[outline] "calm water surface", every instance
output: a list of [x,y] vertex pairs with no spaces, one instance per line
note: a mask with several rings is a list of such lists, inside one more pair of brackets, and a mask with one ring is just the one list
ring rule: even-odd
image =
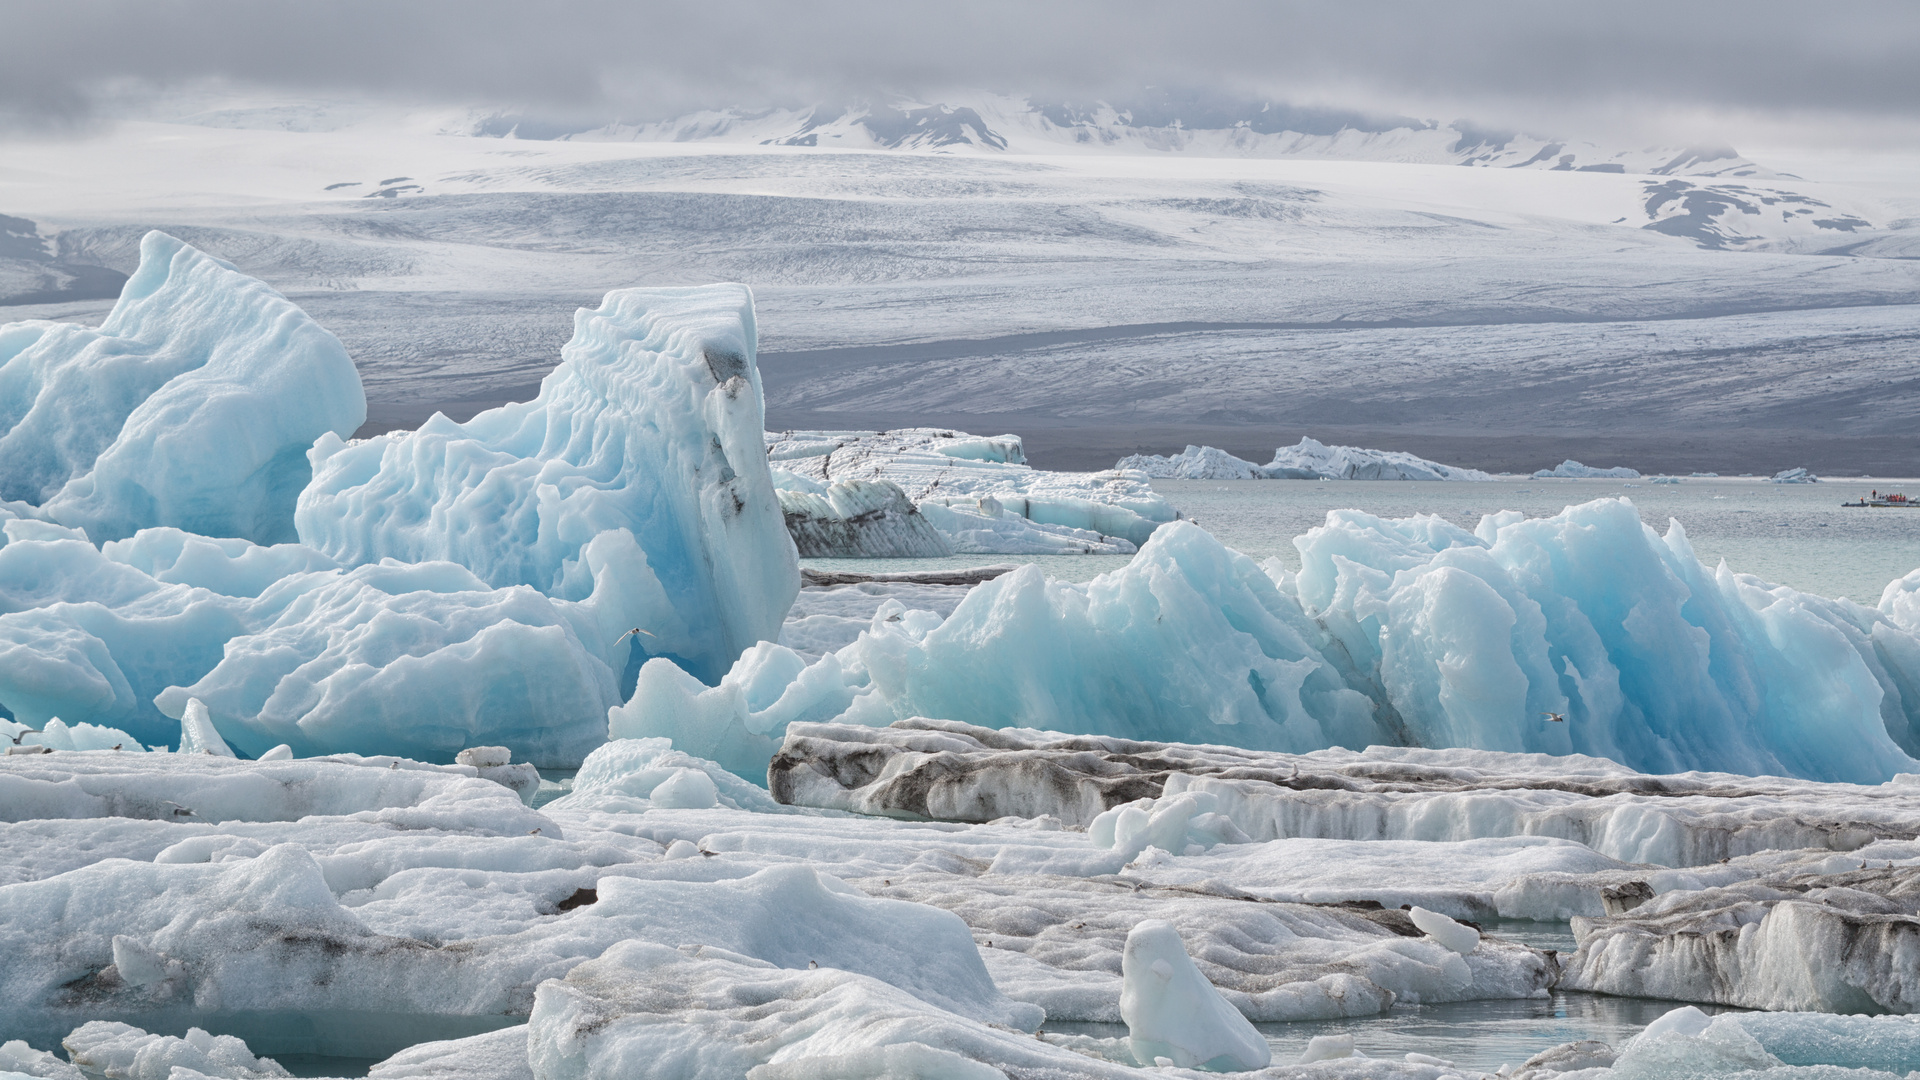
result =
[[[1699,557],[1711,566],[1724,559],[1733,569],[1808,592],[1876,604],[1886,583],[1920,567],[1920,510],[1843,509],[1840,505],[1874,489],[1903,491],[1920,499],[1920,481],[1875,479],[1781,486],[1754,479],[1687,479],[1676,485],[1654,485],[1650,481],[1512,479],[1493,483],[1373,481],[1155,481],[1155,490],[1230,546],[1260,560],[1274,555],[1297,571],[1300,557],[1291,540],[1324,522],[1328,510],[1355,508],[1386,518],[1434,513],[1469,530],[1486,514],[1511,508],[1533,517],[1550,516],[1571,505],[1608,497],[1628,497],[1649,525],[1664,532],[1670,519],[1680,520]],[[880,571],[1034,562],[1055,578],[1080,581],[1127,564],[1128,556],[957,556],[945,559],[861,560],[807,559],[805,566]]]

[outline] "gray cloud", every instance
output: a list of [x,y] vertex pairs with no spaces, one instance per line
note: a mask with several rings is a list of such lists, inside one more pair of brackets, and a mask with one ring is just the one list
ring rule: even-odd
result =
[[698,106],[797,103],[888,90],[927,95],[973,87],[1065,98],[1122,97],[1148,84],[1445,116],[1467,113],[1491,123],[1543,123],[1555,118],[1727,112],[1920,121],[1920,7],[1909,0],[1689,2],[1518,0],[1282,2],[1071,0],[938,4],[836,0],[805,4],[744,0],[672,4],[605,0],[332,0],[320,4],[267,0],[65,0],[58,4],[0,0],[0,111],[19,123],[56,124],[79,122],[100,105],[103,85],[165,88],[213,78],[286,91],[366,94],[436,102],[537,108],[581,115],[666,116]]

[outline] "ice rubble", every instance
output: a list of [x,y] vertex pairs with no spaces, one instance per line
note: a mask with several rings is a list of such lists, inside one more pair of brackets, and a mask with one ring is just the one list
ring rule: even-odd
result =
[[1217,480],[1288,479],[1452,481],[1493,481],[1494,477],[1482,471],[1441,464],[1404,452],[1326,445],[1306,436],[1295,446],[1277,448],[1272,461],[1262,467],[1212,447],[1188,446],[1182,453],[1170,456],[1134,455],[1119,460],[1115,469],[1141,471],[1154,478]]
[[[722,760],[763,756],[781,721],[834,719],[871,724],[912,717],[1301,752],[1333,745],[1392,744],[1603,756],[1649,772],[1695,769],[1875,782],[1920,767],[1908,753],[1920,748],[1920,638],[1890,614],[1904,602],[1895,594],[1881,611],[1801,593],[1699,563],[1677,522],[1663,536],[1644,526],[1629,501],[1608,498],[1535,521],[1503,511],[1469,532],[1432,516],[1390,521],[1349,509],[1296,540],[1304,564],[1296,575],[1272,559],[1264,570],[1187,522],[1162,526],[1129,565],[1081,585],[1052,581],[1031,566],[975,587],[948,616],[901,608],[878,613],[861,638],[809,666],[746,661],[710,693],[753,702],[744,708],[706,699],[737,730],[693,750]],[[633,735],[675,735],[665,709],[630,706]]]
[[1631,468],[1622,466],[1606,468],[1590,467],[1572,459],[1568,459],[1552,469],[1538,470],[1533,474],[1534,478],[1604,478],[1635,479],[1640,478],[1642,474]]
[[365,420],[365,402],[356,370],[339,341],[272,289],[162,232],[149,232],[140,244],[140,264],[99,329],[69,323],[29,322],[0,325],[0,503],[23,515],[82,529],[95,541],[115,540],[156,525],[271,544],[294,538],[293,502],[312,474],[305,453],[317,436],[348,436]]
[[1138,474],[1117,471],[1088,474],[1046,472],[1028,467],[1017,435],[984,438],[946,429],[900,429],[884,432],[797,431],[766,434],[768,456],[784,489],[809,492],[850,481],[888,481],[898,486],[928,520],[945,535],[954,553],[984,554],[1128,553],[1144,542],[1159,524],[1176,519],[1178,513]]

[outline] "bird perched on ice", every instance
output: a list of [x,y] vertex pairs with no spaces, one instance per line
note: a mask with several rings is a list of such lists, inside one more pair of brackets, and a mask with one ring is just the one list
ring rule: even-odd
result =
[[1552,722],[1565,722],[1566,718],[1563,713],[1553,712],[1543,712],[1542,715]]

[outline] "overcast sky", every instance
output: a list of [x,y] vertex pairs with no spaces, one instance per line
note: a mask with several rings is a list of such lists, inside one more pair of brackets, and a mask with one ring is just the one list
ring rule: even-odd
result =
[[965,87],[1074,100],[1120,99],[1146,85],[1217,89],[1230,94],[1477,122],[1569,136],[1729,137],[1774,128],[1844,143],[1872,140],[1876,132],[1920,130],[1920,1],[1750,0],[1693,4],[1683,0],[1464,0],[1460,2],[1213,2],[1194,0],[951,3],[731,0],[683,3],[466,0],[172,0],[0,0],[0,118],[13,127],[81,125],[112,109],[101,87],[177,88],[216,78],[266,94],[341,94],[434,104],[516,107],[570,117],[656,118],[707,106],[801,103],[892,91],[930,98]]

